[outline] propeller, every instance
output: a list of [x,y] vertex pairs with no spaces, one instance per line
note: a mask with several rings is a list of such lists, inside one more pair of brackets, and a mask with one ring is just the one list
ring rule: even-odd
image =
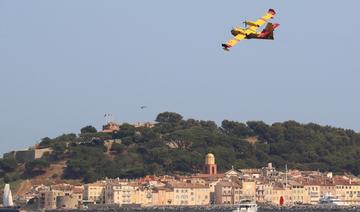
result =
[[246,29],[248,26],[248,25],[246,21],[246,20],[245,18],[243,22],[245,26]]

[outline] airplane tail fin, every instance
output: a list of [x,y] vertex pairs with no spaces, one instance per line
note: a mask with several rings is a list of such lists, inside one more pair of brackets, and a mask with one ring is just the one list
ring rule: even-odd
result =
[[266,39],[273,40],[274,38],[274,30],[281,25],[277,23],[272,24],[274,23],[268,23],[263,31],[258,35],[257,39]]

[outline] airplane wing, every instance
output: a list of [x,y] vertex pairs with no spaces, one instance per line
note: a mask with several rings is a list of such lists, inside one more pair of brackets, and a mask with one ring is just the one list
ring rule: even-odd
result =
[[233,47],[235,45],[240,41],[244,39],[245,39],[246,35],[242,34],[238,34],[238,35],[233,38],[234,39],[229,40],[226,44],[222,44],[222,45],[224,49],[225,50],[229,50],[229,48]]
[[256,21],[253,26],[249,26],[248,30],[249,28],[252,31],[256,32],[257,29],[263,25],[269,20],[273,18],[276,14],[275,10],[273,9],[269,9],[267,13]]

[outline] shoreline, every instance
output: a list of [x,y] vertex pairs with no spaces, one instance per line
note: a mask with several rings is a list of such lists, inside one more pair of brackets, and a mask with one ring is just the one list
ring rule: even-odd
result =
[[[235,205],[228,205],[230,206],[222,205],[196,206],[162,206],[140,207],[122,207],[114,205],[98,205],[96,206],[92,206],[86,209],[71,209],[67,210],[62,209],[46,210],[45,211],[53,212],[68,211],[92,211],[97,212],[110,211],[127,212],[131,211],[144,212],[152,212],[175,211],[193,212],[206,211],[212,212],[219,211],[232,211],[238,207]],[[285,206],[280,206],[260,205],[257,212],[263,212],[286,211],[311,211],[315,212],[336,211],[360,211],[360,206],[344,206],[322,205],[307,205]]]

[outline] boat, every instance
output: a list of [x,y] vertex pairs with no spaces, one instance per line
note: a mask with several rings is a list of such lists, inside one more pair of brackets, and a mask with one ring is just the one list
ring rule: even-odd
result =
[[5,186],[3,192],[3,205],[4,206],[0,207],[0,212],[2,211],[13,212],[19,211],[19,208],[14,206],[14,204],[11,191],[10,186],[9,184],[5,184]]
[[320,198],[319,202],[320,204],[333,205],[337,205],[342,206],[340,205],[345,205],[345,203],[341,200],[335,196],[334,196],[330,194],[326,194]]
[[258,207],[256,203],[254,201],[248,200],[243,200],[239,203],[238,207],[234,210],[231,212],[257,212]]
[[3,206],[6,207],[13,207],[14,205],[12,197],[12,195],[11,191],[10,186],[9,184],[5,184],[4,190],[3,193]]

